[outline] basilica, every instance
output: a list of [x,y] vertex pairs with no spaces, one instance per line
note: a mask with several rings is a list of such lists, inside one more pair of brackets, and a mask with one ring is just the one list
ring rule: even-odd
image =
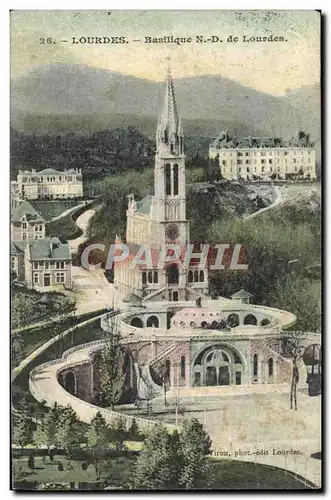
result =
[[[169,70],[168,71],[165,88],[163,111],[158,121],[156,135],[156,150],[154,174],[154,196],[149,195],[139,201],[135,200],[133,195],[129,196],[127,216],[126,244],[130,249],[130,257],[124,261],[116,263],[114,273],[114,283],[119,290],[129,296],[132,294],[142,298],[144,302],[164,300],[177,302],[193,299],[197,299],[200,295],[208,292],[208,268],[201,269],[192,262],[186,268],[182,265],[186,247],[190,242],[190,231],[189,222],[186,217],[186,193],[185,170],[184,139],[183,131],[177,107],[173,81]],[[149,268],[144,267],[132,269],[130,263],[139,245],[150,244],[153,267]],[[167,266],[160,270],[158,264],[159,249],[167,245],[180,247],[182,251],[177,263],[173,261]]]
[[[185,250],[190,241],[190,225],[186,215],[184,136],[175,98],[174,83],[168,70],[165,86],[163,110],[157,124],[154,178],[154,194],[137,201],[132,194],[128,197],[127,224],[125,243],[129,249],[129,258],[115,262],[113,290],[121,299],[119,310],[102,316],[101,327],[107,338],[116,332],[125,353],[125,385],[121,402],[126,403],[160,397],[165,389],[176,392],[195,391],[208,395],[210,390],[233,391],[236,395],[275,390],[286,390],[292,379],[292,360],[283,356],[281,342],[283,331],[295,323],[297,316],[287,311],[255,304],[252,294],[242,289],[228,298],[211,298],[208,294],[208,263],[204,266],[190,261],[189,266],[182,266]],[[64,353],[62,359],[54,361],[51,367],[41,365],[30,373],[30,390],[38,400],[48,400],[56,394],[57,401],[69,393],[73,396],[70,404],[80,412],[83,399],[90,408],[95,408],[99,384],[97,359],[107,340],[92,340],[88,343],[75,346]],[[162,268],[156,264],[160,246],[177,245],[181,250],[177,260],[171,260]],[[150,245],[152,258],[149,265],[130,265],[140,245]],[[43,392],[41,382],[46,369],[48,382],[54,385],[51,391]],[[103,409],[106,418],[110,418],[109,410]],[[299,379],[305,383],[305,375]]]

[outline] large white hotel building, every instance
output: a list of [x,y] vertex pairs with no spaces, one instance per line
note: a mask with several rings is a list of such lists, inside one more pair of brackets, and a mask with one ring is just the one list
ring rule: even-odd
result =
[[17,177],[17,181],[12,182],[12,189],[16,195],[21,199],[31,199],[29,200],[46,199],[78,198],[83,196],[83,185],[81,169],[71,169],[62,171],[58,171],[52,168],[48,168],[37,172],[34,168],[30,171],[25,171],[19,170]]
[[308,136],[300,131],[297,140],[288,142],[272,137],[248,137],[238,138],[232,137],[225,131],[219,134],[213,141],[209,149],[209,159],[218,159],[221,174],[223,178],[230,180],[266,180],[298,178],[316,180],[316,170],[315,149]]

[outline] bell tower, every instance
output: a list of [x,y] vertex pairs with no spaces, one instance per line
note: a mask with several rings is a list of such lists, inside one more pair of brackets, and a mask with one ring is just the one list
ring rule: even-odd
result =
[[189,224],[186,218],[185,164],[184,145],[184,137],[180,118],[178,114],[173,81],[171,75],[170,68],[168,68],[166,77],[163,110],[161,115],[158,120],[156,135],[156,148],[154,178],[155,193],[154,198],[154,213],[153,215],[160,225],[160,244],[169,243],[177,244],[181,245],[189,242]]

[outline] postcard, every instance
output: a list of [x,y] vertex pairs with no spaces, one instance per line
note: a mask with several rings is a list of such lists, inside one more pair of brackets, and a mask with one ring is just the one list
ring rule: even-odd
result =
[[11,11],[10,181],[11,373],[11,489],[18,491],[76,491],[313,490],[322,490],[322,414],[321,155],[321,12],[312,10],[125,11],[15,10]]

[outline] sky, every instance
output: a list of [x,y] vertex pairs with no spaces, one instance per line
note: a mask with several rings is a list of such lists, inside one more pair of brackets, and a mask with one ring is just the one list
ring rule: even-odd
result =
[[[219,75],[272,95],[282,95],[291,90],[320,83],[320,16],[316,11],[153,11],[48,11],[44,10],[30,11],[11,11],[11,78],[18,78],[36,66],[54,64],[77,64],[110,70],[158,81],[163,80],[168,57],[174,78],[207,75]],[[144,37],[194,37],[198,35],[207,38],[214,36],[224,41],[215,43],[149,44],[144,43]],[[83,37],[125,36],[128,44],[72,44],[72,37],[78,38]],[[286,42],[247,43],[242,40],[244,34],[247,38],[259,36],[283,36]],[[238,42],[227,42],[229,35],[240,38]],[[40,38],[51,38],[52,43],[40,44]]]

